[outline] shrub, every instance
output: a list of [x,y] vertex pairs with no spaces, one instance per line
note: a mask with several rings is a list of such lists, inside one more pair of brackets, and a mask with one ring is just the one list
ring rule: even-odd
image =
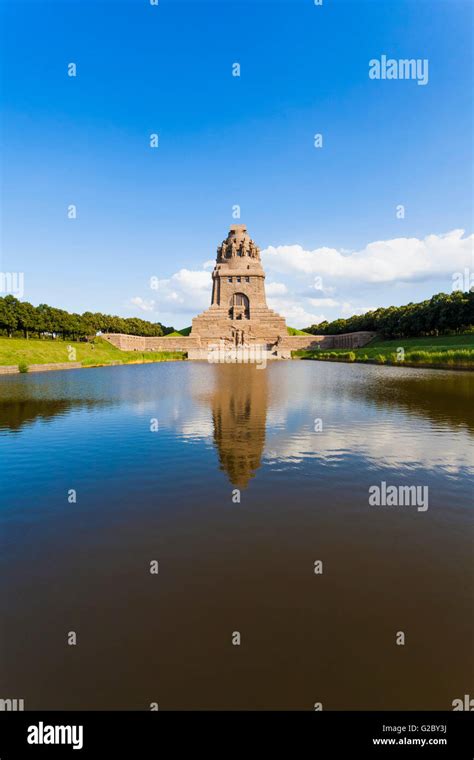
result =
[[23,360],[19,362],[18,367],[20,373],[27,373],[29,369],[29,367],[25,360]]
[[433,352],[430,353],[422,350],[414,351],[408,352],[405,356],[405,360],[411,362],[425,362],[430,360],[434,357],[435,353]]
[[375,359],[376,363],[380,364],[384,364],[386,363],[386,359],[385,355],[381,354],[379,354],[375,356]]
[[425,351],[419,350],[406,353],[406,361],[413,363],[438,364],[469,364],[474,362],[474,351],[471,349],[455,349],[451,350]]

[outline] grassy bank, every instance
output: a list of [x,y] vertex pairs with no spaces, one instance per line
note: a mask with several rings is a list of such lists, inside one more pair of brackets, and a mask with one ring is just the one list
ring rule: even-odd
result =
[[[172,360],[180,360],[185,358],[185,354],[181,352],[151,352],[121,351],[103,339],[97,337],[92,343],[80,342],[70,342],[59,340],[44,340],[0,337],[0,366],[15,365],[20,365],[24,368],[34,364],[62,363],[70,361],[81,362],[84,367],[98,366],[121,363],[122,364],[156,362]],[[75,353],[68,351],[68,347],[72,348]]]
[[404,366],[410,366],[463,369],[474,369],[474,333],[465,335],[389,340],[375,339],[362,348],[349,351],[345,349],[336,349],[328,351],[320,350],[301,350],[293,352],[294,358],[328,361],[359,362]]
[[303,336],[310,335],[310,333],[291,327],[287,327],[288,334],[291,336]]

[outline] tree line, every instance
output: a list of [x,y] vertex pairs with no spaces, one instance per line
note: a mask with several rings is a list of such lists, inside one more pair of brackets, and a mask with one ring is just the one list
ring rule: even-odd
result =
[[374,331],[386,338],[401,338],[458,334],[472,330],[474,326],[474,292],[455,291],[450,294],[440,293],[420,303],[410,303],[404,306],[381,308],[345,319],[338,319],[331,322],[325,321],[308,327],[305,331],[315,335],[331,335],[359,331]]
[[[315,335],[336,334],[358,331],[374,331],[387,338],[412,337],[461,333],[474,329],[474,292],[455,291],[450,294],[440,293],[425,301],[398,307],[379,308],[361,315],[354,315],[347,319],[338,319],[331,322],[326,321],[307,327],[305,331]],[[153,323],[136,317],[126,318],[94,312],[72,313],[43,304],[36,307],[27,302],[18,300],[12,294],[0,298],[0,333],[10,337],[19,334],[27,338],[33,335],[40,337],[60,337],[66,340],[79,340],[94,336],[98,332],[119,333],[152,337],[159,337],[173,332],[175,328],[165,326],[159,322]]]
[[85,312],[81,314],[71,313],[42,303],[36,307],[27,302],[18,300],[12,294],[0,298],[0,332],[11,337],[19,333],[27,338],[33,335],[40,337],[59,337],[65,340],[82,340],[95,335],[99,332],[118,333],[151,337],[162,336],[174,331],[174,327],[167,327],[158,322],[154,323],[134,317],[127,318],[99,313]]

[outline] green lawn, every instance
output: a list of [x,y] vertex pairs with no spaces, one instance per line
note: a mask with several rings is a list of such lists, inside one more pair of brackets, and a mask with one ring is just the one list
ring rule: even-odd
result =
[[298,329],[297,328],[287,327],[288,334],[292,336],[302,335],[301,336],[309,335],[310,334],[306,332]]
[[[409,338],[390,340],[385,340],[378,338],[375,339],[368,344],[367,349],[374,350],[380,347],[391,351],[395,351],[400,346],[404,347],[406,351],[416,348],[426,350],[432,347],[438,350],[451,349],[460,347],[465,348],[474,347],[474,333],[469,334],[434,337],[427,337]],[[366,350],[365,348],[359,350]]]
[[[70,360],[80,362],[85,366],[99,365],[119,362],[124,363],[151,362],[182,359],[186,356],[180,352],[147,352],[121,351],[103,339],[97,337],[92,343],[76,342],[70,342],[59,340],[48,340],[13,338],[0,337],[0,365],[17,365],[21,363],[32,364],[57,363],[66,362]],[[67,349],[70,345],[76,352],[75,358],[71,359]]]
[[375,362],[381,364],[407,364],[421,366],[441,366],[463,368],[474,368],[474,333],[456,336],[448,336],[385,340],[379,338],[375,339],[362,348],[351,351],[343,349],[300,351],[293,352],[294,358],[354,362]]
[[179,330],[175,330],[172,332],[162,337],[180,337],[187,336],[191,333],[192,327],[190,326]]

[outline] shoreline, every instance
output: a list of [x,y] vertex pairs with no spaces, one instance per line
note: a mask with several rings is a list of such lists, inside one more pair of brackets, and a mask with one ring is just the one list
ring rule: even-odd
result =
[[[158,359],[154,361],[133,361],[125,362],[117,360],[106,363],[89,364],[83,365],[78,362],[33,364],[29,366],[26,372],[19,370],[18,365],[0,365],[0,376],[26,375],[52,371],[67,371],[76,369],[88,369],[106,367],[119,367],[175,362],[190,361],[186,358],[178,359],[174,357],[170,359]],[[427,369],[451,371],[465,371],[470,372],[474,371],[474,366],[468,365],[454,365],[406,362],[393,363],[387,362],[382,363],[374,360],[352,361],[343,358],[319,359],[315,357],[303,357],[295,356],[290,359],[282,359],[278,361],[315,361],[331,363],[343,363],[353,365],[369,365],[383,367],[392,367],[416,369]],[[233,363],[240,364],[238,361]]]
[[373,359],[359,360],[349,360],[345,358],[322,358],[303,356],[291,358],[302,361],[315,361],[323,363],[342,363],[356,365],[369,365],[383,367],[414,368],[441,370],[474,371],[474,364],[458,364],[438,363],[402,361],[398,362],[379,362]]
[[18,365],[0,365],[0,376],[9,376],[23,374],[25,375],[51,371],[65,371],[77,369],[84,369],[106,367],[116,367],[134,365],[154,364],[168,362],[180,362],[188,360],[174,357],[169,359],[158,359],[150,361],[131,361],[125,362],[118,360],[105,363],[87,364],[83,365],[82,363],[78,362],[52,363],[36,364],[29,365],[27,371],[20,371]]
[[[97,335],[93,340],[71,342],[30,338],[12,338],[0,337],[0,377],[21,374],[110,366],[124,366],[130,364],[147,364],[171,361],[188,361],[205,360],[209,358],[203,350],[180,351],[174,343],[166,344],[166,350],[129,350]],[[459,335],[428,336],[400,339],[375,338],[361,348],[310,349],[287,345],[285,349],[266,354],[267,360],[304,360],[367,364],[382,366],[401,366],[412,369],[421,368],[427,369],[465,371],[470,372],[474,371],[474,333],[464,333]],[[226,363],[233,363],[233,356],[220,357]],[[245,363],[251,362],[251,357],[247,356]],[[298,336],[288,339],[298,341]],[[252,356],[258,365],[257,356]]]

